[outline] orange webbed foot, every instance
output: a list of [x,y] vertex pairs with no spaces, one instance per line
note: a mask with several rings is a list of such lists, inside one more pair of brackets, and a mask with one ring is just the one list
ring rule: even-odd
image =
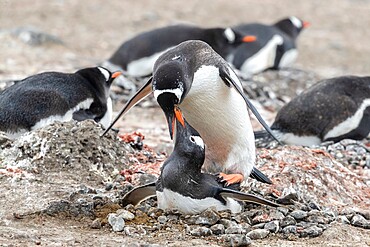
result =
[[240,174],[231,174],[219,173],[219,178],[223,179],[220,181],[222,182],[226,182],[226,186],[228,186],[232,184],[240,183],[244,180],[244,176]]

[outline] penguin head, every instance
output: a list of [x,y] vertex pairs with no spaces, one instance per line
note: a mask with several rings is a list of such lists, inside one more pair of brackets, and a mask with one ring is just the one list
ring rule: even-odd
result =
[[302,20],[294,16],[291,16],[291,17],[283,19],[276,23],[275,23],[274,27],[275,26],[285,33],[291,37],[295,39],[303,29],[309,27],[310,23]]
[[155,66],[155,70],[153,74],[152,85],[153,92],[156,99],[159,105],[162,109],[166,117],[168,123],[171,140],[173,137],[175,117],[175,110],[178,105],[181,104],[188,92],[191,87],[193,79],[193,74],[190,68],[192,61],[182,54],[174,54],[171,58],[165,59],[162,63],[157,66]]
[[99,66],[97,67],[85,68],[78,71],[76,73],[84,78],[92,84],[94,88],[95,88],[99,91],[104,92],[104,93],[108,98],[109,90],[109,89],[114,79],[121,75],[123,73],[119,72],[115,72],[113,73],[108,70],[108,69]]
[[[197,168],[201,169],[204,162],[205,156],[205,147],[204,142],[199,133],[181,116],[181,118],[178,114],[175,121],[176,125],[176,129],[175,142],[174,149],[179,156],[186,157],[193,162],[191,162],[192,164],[196,164]],[[176,108],[175,111],[180,111],[180,109]]]
[[224,28],[223,31],[222,35],[223,35],[227,42],[227,43],[231,44],[235,44],[248,43],[253,42],[257,40],[256,36],[252,35],[244,35],[241,33],[232,29],[233,28]]

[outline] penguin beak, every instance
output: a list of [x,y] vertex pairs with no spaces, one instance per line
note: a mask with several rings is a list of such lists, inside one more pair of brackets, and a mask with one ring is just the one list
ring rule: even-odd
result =
[[303,28],[306,28],[310,26],[311,24],[309,22],[305,21],[303,23]]
[[114,79],[123,74],[121,73],[123,72],[116,71],[118,72],[114,72],[111,77]]
[[247,43],[251,42],[255,42],[257,39],[257,37],[252,35],[248,35],[246,36],[245,36],[242,38],[242,42]]
[[173,139],[173,134],[175,129],[175,125],[176,119],[184,128],[185,126],[185,124],[183,116],[181,111],[178,106],[175,105],[173,111],[169,111],[166,113],[165,114],[167,118],[168,125],[171,139]]

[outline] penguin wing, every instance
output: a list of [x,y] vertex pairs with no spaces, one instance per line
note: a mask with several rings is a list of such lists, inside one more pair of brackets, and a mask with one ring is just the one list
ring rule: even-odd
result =
[[156,182],[152,182],[135,188],[130,191],[126,194],[124,196],[121,200],[121,205],[124,206],[131,204],[135,206],[139,204],[141,202],[149,198],[156,196]]
[[141,101],[151,93],[152,93],[152,89],[151,85],[153,77],[149,77],[151,78],[139,89],[135,95],[130,98],[130,99],[126,104],[121,110],[116,117],[111,123],[107,129],[106,129],[102,135],[103,136],[107,133],[118,120],[121,116],[122,115],[126,113],[133,107]]
[[268,184],[272,184],[272,181],[263,173],[255,167],[254,166],[250,175],[250,177],[255,179],[260,182]]
[[279,207],[283,206],[276,203],[260,197],[254,195],[241,192],[225,188],[220,190],[219,195],[225,199],[230,198],[232,198],[239,201],[243,201],[253,203],[275,207]]
[[227,67],[224,67],[219,69],[219,74],[222,79],[228,87],[231,87],[231,84],[243,98],[249,108],[256,117],[257,119],[266,130],[277,142],[281,144],[277,137],[273,134],[271,129],[270,128],[261,116],[257,110],[252,103],[251,103],[242,90],[238,85],[236,81],[232,78],[228,72]]
[[78,121],[82,121],[88,119],[93,119],[97,116],[96,115],[92,113],[92,112],[87,109],[88,110],[81,110],[83,109],[79,110],[73,113],[73,119]]

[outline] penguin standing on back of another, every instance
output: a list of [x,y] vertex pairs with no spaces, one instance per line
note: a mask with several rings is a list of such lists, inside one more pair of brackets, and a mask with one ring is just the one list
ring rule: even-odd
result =
[[102,124],[103,127],[107,128],[111,122],[112,112],[112,102],[109,96],[109,92],[112,80],[121,74],[121,72],[112,73],[108,70],[102,67],[95,67],[91,68],[86,68],[70,74],[57,72],[47,72],[31,76],[19,81],[0,93],[0,131],[6,132],[9,137],[16,137],[23,133],[43,127],[56,121],[69,121],[73,119],[79,121],[87,119],[92,119]]
[[272,25],[267,25],[258,23],[244,24],[232,27],[233,29],[239,32],[257,36],[257,41],[249,44],[242,44],[235,49],[226,59],[229,62],[237,69],[248,75],[252,75],[268,69],[277,69],[291,66],[296,60],[298,53],[296,47],[296,40],[301,31],[305,28],[309,26],[309,23],[301,20],[296,17],[292,16],[288,18],[283,19]]
[[[280,141],[287,144],[308,146],[317,145],[325,141],[332,141],[337,142],[343,139],[351,139],[360,140],[365,138],[369,135],[370,129],[370,77],[344,76],[320,81],[303,92],[286,105],[279,111],[271,128]],[[268,134],[264,131],[255,132],[256,139],[265,139],[265,142],[271,138],[265,138]]]
[[247,194],[231,188],[238,187],[238,183],[228,187],[224,187],[224,183],[219,182],[218,176],[200,172],[205,158],[205,146],[202,139],[197,131],[188,124],[185,120],[181,118],[181,114],[177,114],[176,119],[176,139],[174,149],[172,153],[164,163],[161,168],[161,174],[156,182],[135,188],[124,196],[120,202],[124,206],[130,204],[137,205],[142,201],[150,197],[157,196],[158,206],[161,209],[176,209],[185,214],[193,214],[200,213],[213,206],[218,211],[229,210],[233,213],[238,213],[242,211],[242,205],[237,201],[243,201],[276,207],[281,206],[275,203],[251,194]]
[[142,33],[123,43],[113,55],[107,61],[103,63],[103,66],[117,70],[124,70],[127,75],[135,77],[142,77],[151,75],[153,70],[153,66],[158,57],[167,50],[187,40],[201,40],[207,43],[217,52],[222,56],[225,57],[239,44],[247,42],[255,42],[256,36],[242,35],[230,28],[202,28],[190,25],[174,25],[156,29]]
[[253,131],[248,110],[248,106],[265,128],[269,128],[253,106],[243,93],[241,82],[226,61],[219,55],[205,42],[192,40],[184,42],[163,54],[155,64],[152,78],[131,98],[106,131],[125,113],[132,107],[153,91],[154,96],[162,109],[167,119],[171,138],[174,130],[175,109],[180,108],[188,121],[201,135],[207,147],[206,155],[205,170],[209,172],[221,172],[220,176],[229,184],[241,182],[251,175],[260,181],[271,183],[269,179],[254,167],[256,155]]

